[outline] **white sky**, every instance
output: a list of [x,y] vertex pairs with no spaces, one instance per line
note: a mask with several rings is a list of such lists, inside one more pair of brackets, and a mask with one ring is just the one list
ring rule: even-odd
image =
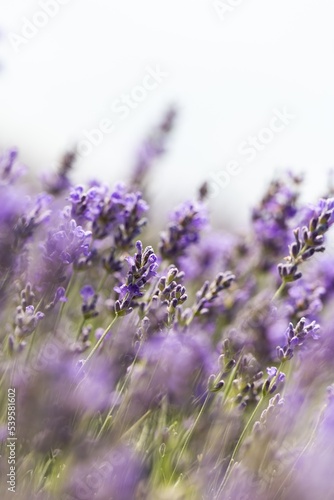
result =
[[[326,170],[334,165],[334,81],[333,58],[334,36],[334,0],[243,0],[220,20],[213,6],[213,0],[80,0],[72,0],[60,7],[58,13],[26,43],[16,52],[8,39],[10,33],[21,34],[25,18],[32,20],[41,9],[42,0],[1,0],[0,25],[3,34],[0,46],[0,60],[4,66],[0,78],[0,148],[17,145],[25,162],[38,172],[55,164],[65,148],[83,138],[82,131],[95,128],[103,118],[115,118],[109,106],[118,98],[140,84],[147,73],[146,67],[159,65],[168,75],[126,119],[118,122],[114,132],[105,136],[102,144],[80,162],[79,180],[99,175],[108,181],[123,177],[130,167],[136,148],[171,102],[179,105],[180,112],[169,155],[157,166],[154,187],[155,199],[168,204],[176,182],[179,187],[173,197],[179,200],[190,197],[201,182],[213,172],[224,169],[230,160],[239,160],[243,170],[211,202],[216,211],[222,211],[230,217],[236,208],[240,217],[245,219],[249,205],[257,199],[265,183],[278,168],[289,167],[297,171],[307,170],[309,195],[319,194],[326,184]],[[250,136],[258,134],[271,120],[274,109],[284,109],[295,115],[291,123],[260,151],[253,162],[247,162],[238,152],[238,146]],[[225,5],[239,2],[226,0]]]

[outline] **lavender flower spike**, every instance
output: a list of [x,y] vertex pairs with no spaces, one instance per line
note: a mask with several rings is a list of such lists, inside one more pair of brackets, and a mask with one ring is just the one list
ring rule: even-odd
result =
[[301,231],[300,228],[294,230],[295,241],[289,246],[289,256],[285,257],[286,264],[279,263],[278,268],[279,274],[282,279],[283,284],[301,279],[302,274],[298,269],[299,265],[310,258],[317,252],[322,252],[325,250],[324,243],[324,236],[334,221],[333,215],[334,207],[334,197],[326,200],[321,199],[314,211],[314,215],[309,222],[308,227],[304,226]]
[[167,231],[162,233],[159,248],[162,257],[166,259],[173,259],[185,255],[186,252],[189,246],[198,242],[200,237],[200,231],[207,225],[207,215],[205,206],[200,202],[190,202],[188,201],[177,208],[171,215]]
[[15,331],[15,335],[19,340],[31,334],[36,328],[40,320],[44,319],[44,313],[37,311],[36,313],[34,306],[30,305],[25,308],[25,309],[20,306],[17,309],[15,321],[16,326]]
[[136,243],[137,252],[134,258],[130,257],[126,259],[130,267],[125,284],[114,288],[115,291],[119,293],[119,300],[116,301],[115,306],[115,311],[118,316],[126,314],[132,311],[133,307],[137,306],[137,299],[144,295],[144,287],[151,279],[157,275],[156,270],[158,266],[157,261],[157,257],[154,253],[153,249],[150,245],[143,250],[142,242],[138,241]]
[[275,367],[270,367],[268,368],[267,369],[268,377],[263,386],[262,391],[263,395],[272,394],[276,391],[277,388],[285,382],[285,374],[281,372]]
[[85,320],[88,319],[96,317],[99,314],[96,310],[96,305],[98,297],[98,296],[95,292],[93,287],[89,285],[86,285],[81,289],[80,294],[82,298],[83,301],[82,306],[82,312]]
[[277,346],[277,355],[280,361],[284,362],[292,358],[294,354],[294,349],[298,346],[302,346],[306,338],[310,336],[316,341],[319,337],[318,330],[319,332],[320,327],[314,320],[306,326],[306,319],[302,318],[295,327],[290,323],[286,333],[287,339],[287,343],[282,347]]

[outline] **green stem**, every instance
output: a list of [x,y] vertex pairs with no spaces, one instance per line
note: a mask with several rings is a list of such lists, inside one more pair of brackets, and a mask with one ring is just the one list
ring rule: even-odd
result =
[[228,466],[226,470],[224,479],[219,490],[217,494],[217,496],[221,493],[227,482],[229,478],[232,468],[234,464],[235,458],[237,454],[245,436],[249,428],[252,423],[255,416],[258,410],[262,404],[264,399],[264,396],[262,396],[254,409],[245,426],[239,438],[231,456]]
[[29,347],[26,358],[26,362],[28,362],[31,354],[34,341],[36,336],[36,332],[37,328],[36,328],[33,333],[31,338]]
[[139,348],[132,363],[131,367],[128,372],[121,387],[118,395],[115,402],[114,403],[108,413],[100,430],[97,435],[97,439],[99,439],[102,434],[110,421],[112,416],[112,414],[119,400],[119,399],[123,392],[131,376],[133,368],[135,365],[139,352]]
[[[54,329],[54,333],[56,333],[58,327],[60,322],[61,318],[66,302],[62,302],[60,306],[56,320]],[[74,273],[72,270],[72,274],[68,283],[67,287],[66,288],[65,295],[68,299],[70,291],[74,281]]]
[[325,405],[320,413],[319,417],[309,439],[297,458],[295,462],[289,469],[289,470],[280,484],[280,486],[277,491],[274,497],[273,496],[273,500],[277,500],[276,499],[284,487],[284,486],[288,480],[292,475],[298,463],[302,457],[311,445],[315,437],[316,432],[322,419],[327,406],[328,405]]
[[[36,332],[38,328],[39,324],[38,324],[36,328],[32,334],[29,347],[26,358],[26,361],[27,363],[29,359],[31,354],[33,345],[36,337]],[[42,297],[38,303],[35,309],[35,313],[37,313],[45,298],[46,294],[45,292]]]
[[170,484],[172,480],[177,469],[179,463],[181,459],[191,437],[196,426],[204,411],[204,410],[209,398],[209,393],[208,393],[200,410],[197,417],[189,431],[186,438],[178,457],[177,461],[173,470],[170,478],[168,484]]
[[80,334],[84,325],[86,321],[86,318],[83,317],[78,329],[76,339],[77,342],[80,336]]
[[272,299],[272,301],[273,301],[279,298],[283,292],[286,286],[286,282],[284,281],[283,281],[278,289],[274,295]]
[[84,366],[93,356],[100,346],[104,340],[106,336],[109,332],[118,317],[117,313],[111,322],[103,333],[100,338],[83,363],[80,369],[81,370]]
[[109,275],[106,271],[100,282],[97,288],[96,294],[97,293],[99,293],[102,289],[103,288],[106,281]]
[[137,428],[152,412],[152,410],[148,410],[145,414],[132,425],[125,433],[120,436],[120,439],[123,439],[129,436],[129,434]]

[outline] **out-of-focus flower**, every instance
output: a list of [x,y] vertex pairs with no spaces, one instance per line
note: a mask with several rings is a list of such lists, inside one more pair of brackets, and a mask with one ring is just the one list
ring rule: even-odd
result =
[[200,202],[192,202],[188,201],[178,207],[170,216],[170,222],[167,230],[161,234],[159,249],[161,256],[165,259],[176,259],[181,256],[185,255],[188,248],[199,241],[201,231],[207,224],[208,220],[205,206]]
[[91,222],[92,237],[95,239],[103,239],[109,236],[113,236],[114,244],[117,248],[122,249],[130,247],[134,239],[141,231],[146,222],[144,215],[148,209],[148,205],[142,198],[141,192],[129,192],[126,188],[124,184],[117,184],[114,190],[109,194],[105,187],[96,185],[91,187],[86,193],[82,186],[78,186],[71,191],[69,199],[71,203],[71,215],[81,224],[85,220]]
[[38,324],[44,317],[44,313],[39,311],[35,311],[34,305],[28,305],[25,309],[20,305],[17,309],[15,321],[16,326],[15,329],[15,334],[17,338],[21,339],[31,334],[36,328]]
[[54,173],[50,174],[44,176],[43,181],[45,185],[46,190],[53,195],[58,195],[67,191],[71,187],[71,183],[69,178],[69,174],[72,169],[76,159],[76,154],[74,151],[70,151],[65,154],[61,160],[58,170]]
[[0,186],[7,186],[16,182],[19,177],[25,172],[25,167],[18,162],[18,152],[16,148],[12,148],[0,155]]
[[298,192],[297,188],[301,181],[301,178],[289,174],[285,182],[278,180],[272,182],[269,187],[259,206],[253,210],[252,217],[253,225],[257,241],[263,245],[264,254],[263,259],[271,259],[276,258],[284,251],[291,239],[291,225],[297,213],[297,206]]
[[85,230],[72,219],[63,222],[54,230],[49,232],[46,240],[43,246],[43,257],[45,262],[54,269],[72,264],[74,265],[79,265],[81,257],[88,257],[90,249],[91,232]]
[[109,500],[113,499],[122,500],[127,500],[138,498],[137,492],[139,492],[140,480],[145,477],[145,469],[142,464],[141,457],[129,446],[124,446],[120,445],[107,450],[100,450],[98,457],[94,456],[77,465],[68,479],[68,482],[63,491],[65,498],[74,498],[82,500],[89,500],[93,499],[102,500]]
[[198,332],[193,335],[185,335],[170,331],[168,335],[163,333],[152,337],[143,347],[141,353],[142,363],[134,369],[133,377],[134,383],[130,391],[126,418],[132,421],[142,415],[150,408],[156,408],[161,402],[165,396],[169,404],[179,410],[189,411],[195,399],[199,398],[200,402],[205,395],[207,388],[207,381],[214,365],[213,356],[208,340]]
[[17,246],[21,242],[23,243],[31,237],[38,227],[40,225],[49,221],[51,212],[49,207],[52,200],[51,196],[41,192],[34,200],[27,200],[27,206],[24,212],[17,221],[14,227],[14,232]]
[[166,112],[161,123],[142,144],[137,154],[136,161],[131,176],[131,185],[138,187],[145,187],[145,182],[152,166],[155,160],[164,154],[166,148],[165,144],[170,133],[173,128],[176,115],[176,110],[172,108]]
[[96,317],[98,315],[98,311],[96,309],[96,305],[98,297],[93,287],[89,285],[85,285],[80,291],[80,294],[82,298],[83,302],[82,307],[82,312],[85,319],[88,319]]
[[203,275],[208,279],[212,279],[223,269],[229,268],[231,259],[234,253],[235,247],[237,240],[233,235],[218,232],[214,233],[210,232],[202,237],[197,244],[190,247],[186,254],[178,259],[178,264],[181,270],[185,272],[187,281],[203,279]]

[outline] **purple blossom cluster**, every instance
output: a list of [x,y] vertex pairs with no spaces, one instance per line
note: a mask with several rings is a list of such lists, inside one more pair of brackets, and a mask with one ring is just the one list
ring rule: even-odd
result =
[[[76,159],[74,153],[66,153],[55,173],[43,178],[40,193],[34,183],[22,181],[23,170],[14,149],[0,156],[0,313],[3,327],[0,333],[1,422],[0,427],[1,457],[6,456],[8,440],[16,443],[16,497],[46,500],[178,499],[253,499],[332,498],[334,484],[330,470],[334,439],[333,354],[334,259],[325,236],[332,227],[334,203],[330,196],[305,207],[299,198],[303,179],[289,174],[273,181],[257,207],[252,210],[249,232],[244,234],[210,226],[205,187],[200,188],[200,195],[171,211],[167,223],[159,228],[150,223],[146,189],[155,160],[163,154],[176,112],[171,109],[141,148],[128,182],[111,187],[94,180],[85,185],[73,185],[70,176]],[[16,423],[14,436],[8,434],[10,426],[7,394],[15,390]],[[3,478],[8,474],[8,460],[1,460],[0,471]]]

